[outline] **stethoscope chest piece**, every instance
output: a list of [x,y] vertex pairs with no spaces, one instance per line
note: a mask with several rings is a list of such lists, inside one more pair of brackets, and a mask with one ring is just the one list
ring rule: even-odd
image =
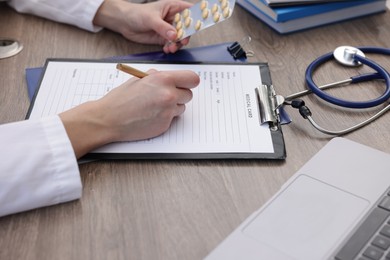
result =
[[355,55],[360,55],[361,57],[365,57],[364,53],[360,50],[357,48],[349,46],[339,46],[334,50],[333,55],[336,60],[340,63],[346,66],[350,66],[353,67],[358,66],[363,64],[355,59]]

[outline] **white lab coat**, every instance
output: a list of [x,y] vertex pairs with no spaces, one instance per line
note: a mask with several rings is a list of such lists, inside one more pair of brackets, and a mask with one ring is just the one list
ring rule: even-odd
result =
[[61,120],[58,115],[38,120],[28,120],[12,123],[0,125],[0,216],[2,216],[35,208],[46,206],[77,199],[81,197],[82,186],[77,161],[71,144]]
[[[77,161],[69,139],[62,123],[58,116],[37,120],[29,120],[13,123],[0,125],[0,216],[74,200],[81,197],[82,187]],[[96,32],[102,28],[93,25],[93,19],[103,0],[11,0],[7,3],[19,12],[32,14],[56,21],[77,26],[83,29]]]
[[19,12],[32,14],[58,22],[70,24],[86,30],[96,32],[103,28],[93,25],[93,19],[98,9],[104,0],[11,0],[7,3]]

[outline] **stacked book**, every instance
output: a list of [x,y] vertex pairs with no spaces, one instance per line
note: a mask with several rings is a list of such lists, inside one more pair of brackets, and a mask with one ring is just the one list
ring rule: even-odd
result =
[[281,34],[293,32],[315,27],[372,14],[386,11],[386,0],[330,0],[326,1],[322,0],[236,0],[239,5],[259,19]]

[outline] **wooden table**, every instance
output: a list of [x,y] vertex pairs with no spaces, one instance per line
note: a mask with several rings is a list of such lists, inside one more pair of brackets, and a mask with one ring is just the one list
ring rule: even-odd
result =
[[[260,207],[280,188],[282,184],[329,141],[330,137],[316,131],[294,109],[286,108],[294,122],[283,127],[288,157],[284,161],[240,160],[195,161],[191,160],[150,160],[101,161],[80,165],[83,187],[83,196],[81,200],[0,218],[0,259],[154,259],[202,259],[254,211]],[[222,24],[201,32],[192,38],[188,48],[239,40],[248,35],[252,36],[251,48],[256,55],[248,60],[269,62],[274,85],[279,94],[286,95],[305,89],[304,74],[307,66],[314,59],[340,45],[364,46],[371,45],[390,48],[390,16],[389,12],[288,35],[279,35],[238,6],[231,18]],[[18,14],[4,4],[0,4],[0,36],[19,39],[24,45],[24,50],[16,56],[0,60],[0,124],[24,119],[29,106],[25,76],[25,68],[42,66],[47,58],[99,58],[160,50],[160,46],[150,46],[133,43],[110,31],[104,30],[95,34],[70,26],[27,15]],[[336,129],[348,127],[371,115],[374,111],[351,111],[326,105],[313,96],[304,98],[317,121],[331,129]],[[345,137],[390,153],[389,139],[390,113],[367,126]],[[341,67],[334,62],[329,62],[313,75],[318,84],[335,81],[370,70],[366,68],[353,69]],[[331,91],[339,96],[359,100],[377,97],[383,92],[385,84],[373,82]],[[378,55],[368,55],[390,70],[390,58]]]

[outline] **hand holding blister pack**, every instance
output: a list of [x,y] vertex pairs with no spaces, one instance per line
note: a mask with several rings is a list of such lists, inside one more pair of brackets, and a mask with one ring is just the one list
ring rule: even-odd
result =
[[176,41],[179,41],[196,33],[202,30],[214,25],[227,19],[232,15],[235,3],[235,0],[202,0],[191,7],[186,9],[181,12],[176,14],[174,18],[173,25],[177,31],[177,37]]

